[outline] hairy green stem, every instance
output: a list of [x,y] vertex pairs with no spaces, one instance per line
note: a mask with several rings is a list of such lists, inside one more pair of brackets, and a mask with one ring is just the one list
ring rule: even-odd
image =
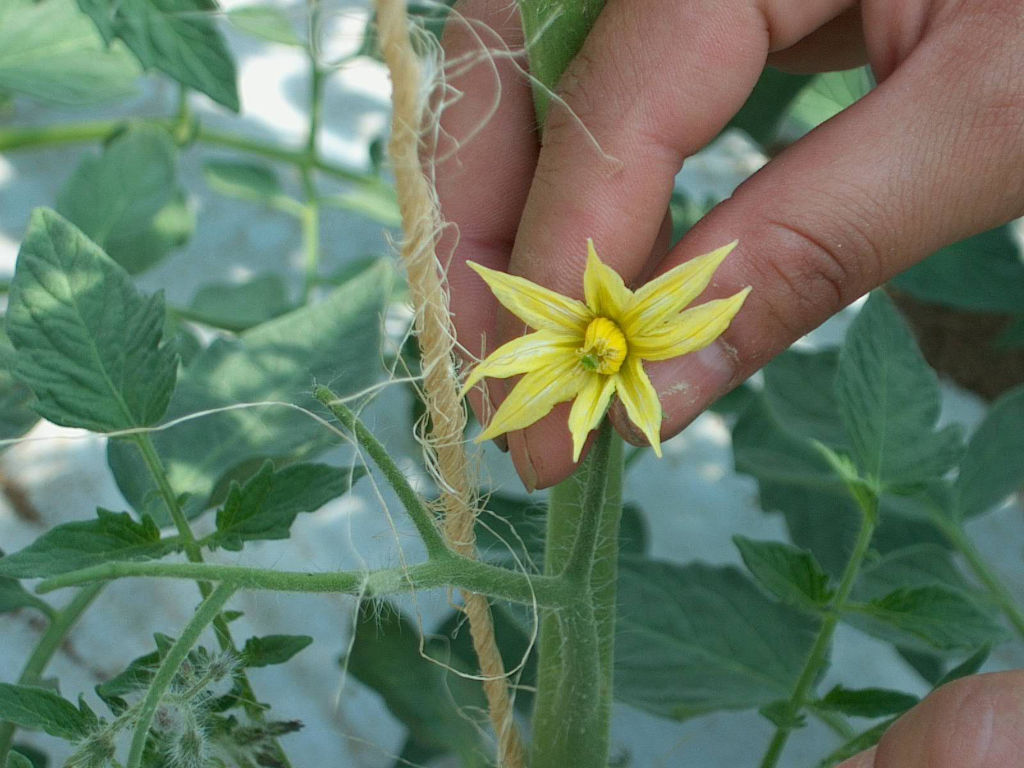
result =
[[[166,471],[149,434],[141,434],[133,437],[142,455],[147,468],[157,487],[178,532],[187,558],[194,564],[203,565],[202,548],[193,533],[183,509],[168,479]],[[240,698],[247,703],[246,710],[258,720],[262,720],[262,710],[256,704],[257,698],[244,669],[238,669],[235,674],[235,679],[240,689]],[[226,620],[220,616],[213,616],[213,626],[219,647],[224,651],[238,653]],[[213,588],[209,582],[198,576],[196,584],[204,600],[212,595]],[[290,768],[290,761],[275,738],[273,745],[279,763],[286,768]]]
[[572,478],[553,489],[549,502],[545,565],[545,574],[559,574],[570,586],[571,604],[543,612],[539,641],[538,684],[534,714],[532,768],[553,768],[570,765],[586,768],[603,768],[607,765],[612,691],[612,677],[618,534],[621,505],[622,444],[605,421],[588,459]]
[[[311,164],[316,170],[338,179],[360,184],[375,184],[380,182],[374,174],[346,168],[317,157],[310,163],[306,150],[283,147],[272,143],[206,127],[200,123],[195,126],[194,141],[208,145],[233,149],[270,160],[302,167]],[[126,120],[107,120],[42,126],[10,127],[0,129],[0,152],[22,149],[31,149],[104,140],[127,125]],[[142,122],[174,130],[176,121],[164,118],[154,118]]]
[[143,755],[149,734],[149,729],[162,697],[168,689],[191,648],[195,645],[205,628],[214,621],[227,601],[237,588],[230,584],[221,584],[208,595],[197,609],[192,619],[186,624],[179,637],[168,650],[154,676],[140,707],[127,762],[127,768],[141,768]]
[[350,409],[326,386],[318,386],[315,390],[315,397],[328,408],[344,427],[354,435],[358,443],[370,456],[382,472],[405,508],[422,539],[430,558],[448,557],[451,552],[438,529],[435,519],[383,446]]
[[545,121],[551,94],[569,63],[579,50],[604,5],[604,0],[518,0],[525,36],[531,77],[535,78],[533,93],[538,122],[542,127]]
[[1009,590],[986,561],[964,529],[962,523],[936,516],[936,522],[955,548],[965,559],[977,577],[984,585],[1018,635],[1024,640],[1024,614]]
[[[49,624],[40,638],[17,680],[19,685],[34,685],[39,682],[46,667],[74,625],[103,589],[106,584],[99,583],[86,586],[79,590],[65,607],[52,613]],[[3,722],[0,726],[0,766],[6,765],[6,760],[13,742],[15,727],[12,722]]]
[[[320,232],[320,203],[313,173],[313,169],[318,157],[318,143],[323,111],[323,90],[326,72],[320,68],[313,47],[309,45],[307,52],[310,80],[309,86],[310,102],[309,125],[305,150],[307,163],[301,167],[301,176],[305,197],[301,220],[304,257],[304,275],[302,301],[307,304],[317,283],[321,257]],[[319,23],[319,0],[307,0],[312,29],[317,30]]]
[[413,566],[365,572],[346,571],[321,573],[270,570],[238,566],[200,563],[132,562],[110,562],[69,572],[43,580],[36,588],[39,593],[100,581],[134,577],[184,579],[232,584],[237,589],[296,592],[353,594],[368,597],[378,597],[449,585],[519,603],[556,607],[578,602],[573,585],[562,578],[528,575],[457,555],[450,554]]
[[795,685],[779,724],[761,762],[761,768],[775,768],[799,715],[806,706],[813,687],[822,669],[826,664],[834,633],[868,550],[877,523],[878,511],[878,497],[873,493],[865,493],[863,487],[851,488],[852,494],[857,501],[861,512],[861,523],[853,549],[842,574],[838,588]]

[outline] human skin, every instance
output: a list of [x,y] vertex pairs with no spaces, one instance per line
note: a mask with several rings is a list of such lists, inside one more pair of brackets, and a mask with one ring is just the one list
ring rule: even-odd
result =
[[[443,217],[455,225],[442,238],[457,337],[469,356],[480,357],[525,329],[498,305],[466,259],[523,277],[580,299],[587,237],[632,288],[682,262],[736,239],[740,242],[702,298],[721,298],[753,285],[745,306],[721,340],[692,356],[646,365],[665,412],[662,440],[679,432],[710,404],[848,303],[947,244],[1024,215],[1024,3],[1013,0],[610,0],[559,85],[539,142],[530,86],[521,73],[524,61],[500,53],[522,51],[524,38],[511,0],[463,0],[446,28],[442,46],[453,67],[448,83],[459,96],[441,115],[442,136],[453,138],[434,170]],[[713,139],[742,105],[766,64],[797,73],[849,68],[869,62],[880,86],[862,100],[778,155],[669,250],[670,222],[666,214],[675,176],[684,161]],[[965,678],[943,687],[901,718],[875,748],[850,759],[839,768],[1006,768],[1024,763],[1024,670]],[[531,427],[506,436],[512,459],[528,490],[553,485],[574,471],[565,404]],[[471,393],[469,402],[484,421],[513,382],[493,381]],[[610,417],[626,440],[643,443],[621,410],[613,406]],[[492,61],[480,55],[484,48],[500,52]]]
[[[530,86],[519,70],[526,62],[500,55],[490,62],[482,51],[522,51],[523,41],[515,6],[508,0],[464,0],[447,26],[442,47],[453,66],[448,84],[461,96],[441,114],[442,135],[454,138],[436,166],[436,185],[444,218],[456,226],[442,238],[442,252],[459,242],[447,272],[457,340],[471,356],[481,356],[525,329],[499,307],[480,278],[464,265],[467,259],[524,277],[565,294],[580,297],[588,236],[602,256],[633,287],[691,258],[738,238],[739,244],[700,300],[728,296],[751,284],[754,290],[727,333],[704,351],[645,366],[665,410],[662,440],[675,435],[714,401],[844,306],[941,247],[1024,214],[1024,8],[1019,0],[724,0],[610,0],[558,86],[539,142]],[[715,137],[745,101],[766,64],[801,73],[845,68],[868,61],[880,85],[870,94],[781,153],[706,216],[670,251],[667,213],[673,180],[683,162]],[[550,486],[570,475],[574,468],[565,403],[533,426],[506,436],[514,465],[528,489]],[[486,395],[478,388],[469,399],[484,421],[513,382],[490,380]],[[618,406],[610,417],[627,441],[645,442]]]
[[1019,670],[963,678],[940,688],[903,716],[888,730],[877,746],[841,764],[837,768],[1012,768],[1024,764],[1024,671]]

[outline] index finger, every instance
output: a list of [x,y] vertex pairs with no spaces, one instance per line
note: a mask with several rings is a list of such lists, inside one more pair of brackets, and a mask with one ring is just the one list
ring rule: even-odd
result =
[[[563,102],[552,104],[544,130],[543,143],[508,270],[565,295],[582,297],[587,238],[593,239],[603,261],[613,267],[629,286],[643,270],[671,197],[675,176],[685,159],[712,139],[744,103],[763,69],[770,50],[788,47],[850,6],[850,0],[689,2],[674,0],[610,0],[576,58],[570,63],[558,90]],[[508,436],[517,471],[530,486],[543,487],[565,478],[574,468],[564,406],[525,430]],[[505,338],[521,331],[520,325],[499,328]]]

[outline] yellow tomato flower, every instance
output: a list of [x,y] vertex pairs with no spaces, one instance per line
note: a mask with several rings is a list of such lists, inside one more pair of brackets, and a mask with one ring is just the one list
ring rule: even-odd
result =
[[642,365],[644,360],[666,360],[702,349],[724,332],[744,302],[750,287],[726,299],[714,300],[683,311],[708,285],[716,269],[738,243],[732,243],[680,265],[635,291],[628,289],[619,275],[600,260],[590,239],[584,278],[584,302],[569,298],[524,279],[467,262],[484,280],[501,303],[535,331],[502,345],[471,371],[463,387],[463,395],[484,377],[501,378],[523,375],[476,442],[526,427],[547,415],[557,403],[575,399],[567,422],[573,439],[573,461],[578,461],[589,432],[600,424],[613,395],[617,395],[631,420],[641,429],[659,457],[662,414],[659,399]]

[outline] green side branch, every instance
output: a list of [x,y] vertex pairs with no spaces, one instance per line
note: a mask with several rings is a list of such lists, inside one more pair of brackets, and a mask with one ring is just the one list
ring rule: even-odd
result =
[[63,588],[124,578],[148,578],[179,579],[228,584],[239,590],[347,594],[363,597],[380,597],[427,589],[451,586],[515,602],[550,607],[562,606],[576,601],[571,584],[562,579],[525,574],[456,555],[452,555],[405,568],[395,568],[364,572],[347,571],[318,573],[283,571],[206,563],[110,562],[73,571],[43,580],[37,587],[37,592],[44,593]]
[[356,439],[359,444],[368,454],[384,475],[406,510],[422,539],[430,558],[446,557],[453,554],[441,535],[434,517],[384,447],[347,406],[326,386],[317,386],[314,395]]
[[[17,680],[18,685],[36,685],[40,683],[44,671],[58,649],[62,645],[71,629],[96,598],[105,586],[105,583],[95,583],[86,586],[79,590],[66,606],[51,615],[49,624],[37,643]],[[10,722],[2,722],[0,726],[0,766],[6,765],[7,758],[11,748],[16,726]]]
[[827,665],[829,652],[835,631],[868,551],[878,520],[878,495],[868,491],[864,485],[853,482],[850,486],[851,495],[857,500],[861,515],[860,525],[853,549],[844,570],[829,610],[824,617],[821,626],[770,742],[761,762],[761,768],[775,768],[800,715],[808,705],[815,684],[823,668]]
[[168,650],[155,674],[143,700],[138,715],[127,762],[127,768],[141,768],[143,756],[151,725],[161,700],[177,674],[189,651],[198,641],[201,634],[216,618],[227,601],[237,589],[232,584],[220,584],[204,600],[172,646]]

